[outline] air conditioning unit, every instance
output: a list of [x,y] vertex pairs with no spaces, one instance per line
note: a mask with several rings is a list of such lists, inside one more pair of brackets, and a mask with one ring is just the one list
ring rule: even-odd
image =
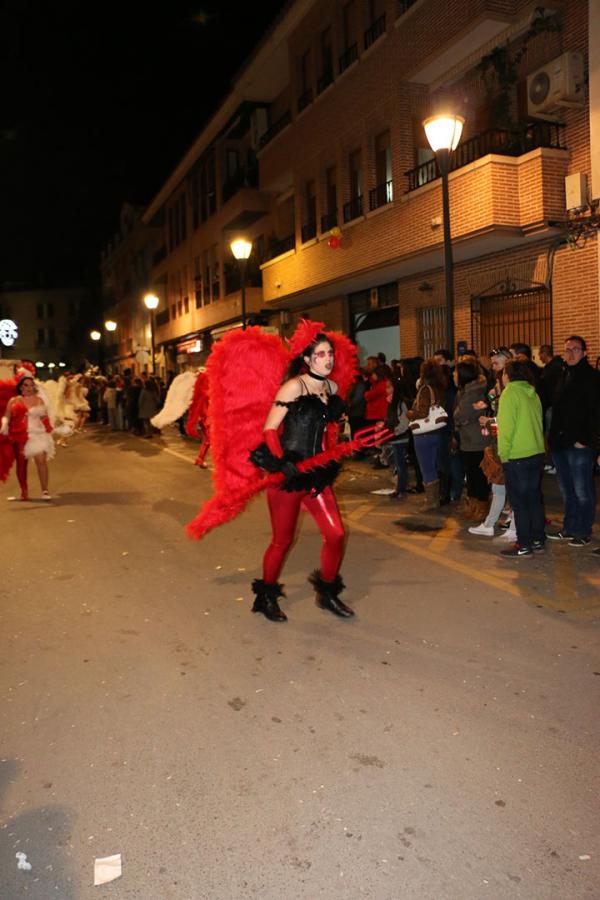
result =
[[584,104],[584,67],[582,54],[572,52],[563,54],[529,75],[527,81],[528,114],[538,118],[554,118],[558,110],[562,107],[582,108]]
[[264,133],[268,130],[268,120],[267,109],[264,107],[257,107],[250,113],[250,138],[251,148],[256,152],[260,147],[260,139]]

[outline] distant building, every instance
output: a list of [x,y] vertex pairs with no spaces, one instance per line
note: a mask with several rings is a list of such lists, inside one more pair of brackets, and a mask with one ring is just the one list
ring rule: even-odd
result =
[[[82,343],[79,324],[90,302],[89,292],[83,288],[24,289],[0,290],[0,356],[13,359],[30,359],[38,364],[38,374],[41,379],[57,375],[61,368],[77,368],[85,362],[87,348]],[[17,338],[11,343],[6,341],[5,322],[13,322],[16,328]]]

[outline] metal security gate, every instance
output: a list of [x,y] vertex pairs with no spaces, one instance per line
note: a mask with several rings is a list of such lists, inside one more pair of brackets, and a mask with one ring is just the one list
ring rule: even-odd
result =
[[438,306],[436,307],[422,308],[417,310],[418,348],[419,354],[426,358],[432,357],[436,350],[446,347],[447,341],[446,316],[446,311],[445,307]]
[[552,344],[552,308],[550,292],[541,286],[525,290],[473,298],[471,305],[472,340],[474,349],[481,355],[487,355],[493,347],[508,346],[514,342],[523,342],[534,348],[546,343]]

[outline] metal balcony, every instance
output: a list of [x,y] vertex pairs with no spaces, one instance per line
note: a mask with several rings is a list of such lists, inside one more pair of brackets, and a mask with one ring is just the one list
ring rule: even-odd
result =
[[239,191],[244,188],[258,188],[258,166],[251,167],[241,167],[223,184],[222,191],[222,200],[224,204]]
[[291,250],[295,249],[295,235],[292,234],[282,238],[271,239],[265,253],[264,261],[267,261]]
[[391,180],[381,184],[369,191],[369,209],[371,211],[392,202],[393,196],[393,192],[392,181]]
[[260,146],[261,150],[265,146],[288,125],[292,122],[291,110],[287,110],[262,136],[260,139]]
[[358,45],[355,41],[339,58],[339,71],[341,75],[350,65],[358,59]]
[[[453,153],[450,162],[450,172],[459,169],[490,153],[507,156],[518,157],[534,149],[543,148],[566,149],[562,139],[562,131],[565,127],[563,123],[541,122],[534,122],[520,126],[515,132],[499,129],[485,131],[461,143]],[[436,157],[405,173],[408,179],[408,192],[412,191],[441,177]]]
[[301,238],[303,244],[310,240],[316,237],[317,228],[317,224],[316,219],[308,222],[302,226],[301,231]]
[[317,81],[317,94],[322,93],[333,81],[333,69],[329,66],[319,77]]
[[397,16],[399,17],[408,11],[418,0],[397,0]]
[[297,109],[299,113],[305,109],[311,103],[313,99],[313,93],[312,88],[308,88],[297,100]]
[[386,27],[386,16],[385,13],[374,21],[371,25],[364,33],[364,46],[365,50],[375,42],[381,35],[385,33]]
[[327,232],[338,225],[338,214],[337,210],[324,214],[321,218],[321,233]]
[[343,221],[346,223],[361,216],[363,212],[363,199],[361,195],[353,198],[343,205]]

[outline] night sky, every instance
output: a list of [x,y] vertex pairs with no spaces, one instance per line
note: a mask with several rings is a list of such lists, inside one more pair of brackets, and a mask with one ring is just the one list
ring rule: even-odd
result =
[[60,286],[98,279],[99,253],[116,230],[122,201],[148,204],[200,131],[205,121],[229,91],[231,80],[277,13],[288,4],[283,0],[261,0],[252,4],[170,0],[92,3],[43,0],[5,0],[0,18],[4,59],[0,178],[3,236],[0,246],[0,285],[24,283]]

